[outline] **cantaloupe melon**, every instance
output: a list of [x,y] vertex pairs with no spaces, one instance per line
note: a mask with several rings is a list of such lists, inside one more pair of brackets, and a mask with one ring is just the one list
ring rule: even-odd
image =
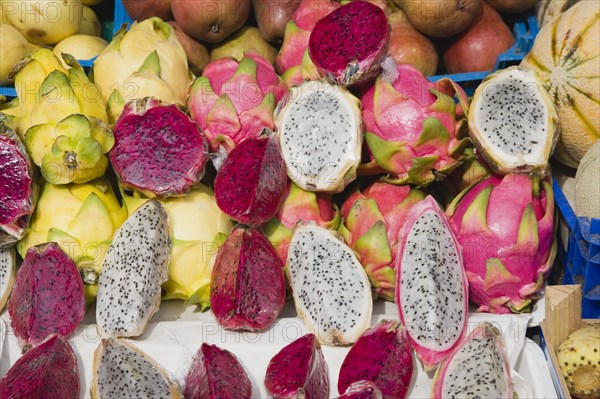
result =
[[585,216],[593,218],[600,218],[600,139],[592,146],[584,156],[581,161],[575,177],[575,213],[579,216]]
[[534,69],[544,83],[556,103],[563,133],[553,155],[562,163],[571,167],[577,167],[582,157],[600,136],[600,1],[582,0],[557,17],[550,23],[544,26],[536,38],[532,51],[526,56],[521,65]]

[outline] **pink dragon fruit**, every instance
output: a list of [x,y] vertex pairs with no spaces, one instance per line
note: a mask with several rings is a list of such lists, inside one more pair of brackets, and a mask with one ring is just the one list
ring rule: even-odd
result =
[[460,194],[447,210],[451,224],[463,248],[465,268],[469,282],[470,300],[479,306],[479,310],[497,313],[505,313],[526,311],[536,293],[542,289],[556,254],[556,238],[554,232],[554,199],[551,184],[548,180],[538,181],[526,175],[510,174],[503,177],[493,176],[482,181],[469,190]]
[[[363,109],[362,114],[367,129],[365,139],[373,159],[370,163],[362,168],[364,174],[378,167],[390,174],[386,179],[395,184],[414,184],[420,186],[426,186],[434,180],[441,180],[457,166],[468,138],[460,138],[466,134],[466,117],[464,113],[468,111],[468,100],[463,90],[449,79],[444,79],[432,84],[418,71],[410,65],[396,65],[388,58],[384,66],[384,72],[370,89],[363,94],[361,98]],[[459,98],[459,106],[455,105],[454,96]]]
[[257,331],[266,329],[279,314],[285,303],[285,282],[282,268],[276,253],[268,240],[259,230],[241,226],[233,231],[219,249],[212,272],[210,296],[211,308],[218,322],[224,329]]
[[377,6],[366,1],[354,0],[331,12],[316,23],[310,35],[308,48],[310,58],[318,69],[321,75],[344,86],[349,86],[368,81],[376,76],[380,71],[380,66],[388,51],[391,28],[383,10]]
[[204,173],[204,168],[208,158],[207,142],[196,124],[175,105],[163,105],[155,98],[144,98],[127,103],[123,112],[117,121],[114,130],[115,144],[110,153],[110,161],[122,185],[126,188],[139,191],[149,197],[158,197],[181,196],[188,192],[194,184],[198,183]]
[[405,327],[397,321],[388,321],[384,320],[363,333],[347,354],[341,366],[338,382],[338,390],[340,394],[344,393],[352,383],[362,380],[370,380],[380,389],[384,399],[404,399],[410,386],[413,370],[413,362],[411,350]]
[[63,336],[69,335],[81,321],[85,314],[85,301],[83,283],[77,266],[60,248],[55,242],[32,247],[28,250],[24,260],[16,275],[13,290],[8,305],[8,309],[12,327],[17,338],[26,346],[39,344],[52,334],[56,333]]
[[279,208],[275,217],[270,220],[261,227],[275,249],[283,265],[286,263],[289,243],[292,236],[292,231],[295,225],[300,221],[312,221],[322,227],[333,230],[337,230],[341,219],[339,210],[333,202],[331,194],[305,191],[289,180],[284,196],[285,200]]
[[200,126],[207,137],[212,151],[216,151],[222,144],[228,152],[246,138],[258,136],[265,128],[274,130],[273,112],[276,105],[286,92],[286,87],[283,81],[275,72],[271,64],[260,56],[252,52],[246,52],[239,64],[235,59],[225,58],[218,59],[208,64],[199,78],[193,83],[188,102],[188,107],[193,118]]
[[293,399],[297,398],[314,399],[329,398],[329,382],[328,369],[319,342],[314,334],[305,334],[282,349],[271,359],[267,368],[265,379],[265,387],[271,396],[278,399]]
[[302,83],[305,79],[314,80],[320,78],[320,74],[310,58],[308,52],[308,47],[310,35],[316,24],[319,20],[340,6],[338,2],[327,0],[302,0],[286,26],[282,46],[276,58],[276,68],[288,85],[296,85]]
[[397,186],[381,182],[376,182],[361,191],[357,190],[348,197],[342,206],[343,223],[339,230],[346,243],[353,249],[366,271],[378,297],[391,301],[395,300],[395,288],[396,278],[394,270],[394,260],[396,256],[398,234],[412,205],[424,200],[425,196],[421,191],[405,186]]
[[219,208],[231,218],[241,223],[256,226],[266,222],[274,216],[282,202],[287,180],[287,174],[284,161],[278,141],[269,131],[265,131],[260,137],[252,137],[245,140],[233,149],[219,168],[214,184],[216,202]]
[[342,395],[337,398],[339,399],[382,399],[383,397],[380,389],[372,381],[366,380],[362,380],[354,382],[350,385]]

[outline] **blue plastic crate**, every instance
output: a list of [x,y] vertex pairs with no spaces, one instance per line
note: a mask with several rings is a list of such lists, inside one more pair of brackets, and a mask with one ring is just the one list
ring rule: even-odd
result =
[[600,318],[600,219],[594,219],[576,216],[566,197],[555,180],[553,184],[555,199],[559,218],[569,229],[568,242],[559,246],[559,259],[563,260],[564,270],[563,284],[581,284],[583,293],[582,304],[582,318]]

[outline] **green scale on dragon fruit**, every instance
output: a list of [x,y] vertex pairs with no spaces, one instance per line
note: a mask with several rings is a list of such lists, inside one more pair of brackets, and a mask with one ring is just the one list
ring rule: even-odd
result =
[[541,180],[520,174],[509,174],[505,176],[493,176],[486,179],[460,194],[446,211],[449,216],[451,226],[463,248],[465,269],[469,280],[470,300],[479,306],[479,310],[494,313],[504,313],[528,311],[533,300],[542,289],[555,257],[557,245],[554,228],[554,197],[550,180]]

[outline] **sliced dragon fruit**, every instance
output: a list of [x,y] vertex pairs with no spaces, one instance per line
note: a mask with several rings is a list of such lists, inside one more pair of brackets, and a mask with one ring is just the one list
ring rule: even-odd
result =
[[126,188],[139,191],[150,197],[163,197],[184,195],[202,178],[208,157],[208,145],[206,137],[201,133],[198,125],[175,105],[163,105],[153,97],[129,101],[114,128],[115,145],[110,153],[110,161],[122,185]]
[[247,399],[251,398],[252,388],[250,380],[246,372],[235,356],[230,352],[213,345],[203,343],[201,347],[196,354],[191,367],[186,377],[184,395],[186,399],[218,399],[222,398],[235,399]]
[[376,384],[371,381],[367,380],[360,380],[351,384],[346,390],[338,399],[382,399],[383,397],[381,390],[377,386]]
[[16,252],[14,247],[7,247],[9,248],[0,249],[0,311],[2,311],[7,301],[13,286],[16,269]]
[[259,230],[242,226],[235,229],[219,249],[212,272],[210,295],[211,308],[219,324],[226,329],[258,331],[267,328],[274,320],[280,312],[285,302],[285,283],[283,271],[277,254],[268,240]]
[[498,329],[486,322],[481,324],[453,350],[446,360],[442,363],[436,372],[432,392],[432,398],[437,399],[456,397],[471,397],[509,399],[513,399],[513,392],[510,374],[510,368],[503,340]]
[[64,336],[69,335],[81,321],[85,314],[85,301],[83,283],[76,265],[70,258],[56,243],[48,243],[32,247],[28,250],[24,260],[16,275],[13,290],[8,303],[8,310],[13,331],[22,344],[26,346],[39,344],[54,333]]
[[468,305],[468,284],[463,262],[462,250],[444,214],[433,197],[429,197],[412,207],[401,230],[395,267],[397,272],[396,301],[402,321],[406,327],[409,339],[417,355],[426,370],[432,370],[448,355],[464,335],[466,328]]
[[391,28],[384,12],[380,7],[365,1],[355,0],[333,11],[317,22],[310,35],[308,50],[311,59],[322,75],[342,85],[347,86],[366,81],[376,76],[379,72],[381,63],[387,55]]
[[412,354],[405,327],[397,321],[388,321],[384,320],[363,333],[347,354],[341,367],[338,382],[338,390],[340,394],[347,392],[352,383],[363,380],[371,381],[380,389],[384,399],[405,399],[411,381],[413,370]]
[[161,298],[161,285],[168,280],[168,266],[170,259],[171,242],[166,211],[161,203],[156,200],[150,200],[135,211],[116,232],[105,258],[98,284],[99,285],[96,304],[96,319],[103,336],[131,337],[141,335],[151,317],[158,309]]
[[238,144],[229,154],[219,169],[214,184],[216,202],[220,209],[231,218],[241,223],[251,225],[259,225],[271,219],[276,213],[283,199],[287,181],[285,165],[278,142],[270,131],[266,130],[258,137],[251,137]]
[[17,360],[0,382],[0,398],[7,399],[42,398],[76,399],[80,397],[80,379],[77,358],[70,344],[64,337],[55,334],[37,346],[29,350]]
[[329,385],[328,368],[318,341],[314,334],[306,334],[283,348],[271,359],[267,368],[265,379],[265,387],[271,396],[278,399],[295,399],[299,398],[310,399],[321,399],[329,397]]
[[164,370],[152,359],[132,345],[120,340],[116,340],[112,339],[102,339],[95,352],[92,372],[93,378],[91,389],[92,398],[96,399],[119,398],[163,398],[182,399],[183,395],[178,384],[172,381]]
[[363,137],[363,128],[359,100],[341,86],[332,84],[324,80],[306,82],[292,88],[289,94],[279,103],[275,113],[275,120],[278,130],[279,139],[287,168],[288,177],[301,188],[307,191],[340,192],[352,181],[356,178],[356,170],[360,162]]
[[487,77],[477,89],[471,103],[468,123],[470,136],[477,149],[493,170],[497,174],[518,173],[532,173],[542,176],[549,174],[548,161],[559,138],[560,126],[555,106],[549,94],[533,72],[525,68],[514,66],[497,72]]
[[0,121],[0,240],[0,247],[9,246],[13,244],[24,236],[28,227],[30,217],[34,210],[36,189],[35,190],[33,166],[25,147],[15,132]]
[[351,249],[331,231],[316,225],[299,223],[295,228],[289,245],[286,271],[292,288],[295,306],[299,317],[303,319],[309,329],[315,333],[322,344],[335,345],[345,345],[354,343],[365,330],[370,326],[373,303],[370,284],[366,273]]

